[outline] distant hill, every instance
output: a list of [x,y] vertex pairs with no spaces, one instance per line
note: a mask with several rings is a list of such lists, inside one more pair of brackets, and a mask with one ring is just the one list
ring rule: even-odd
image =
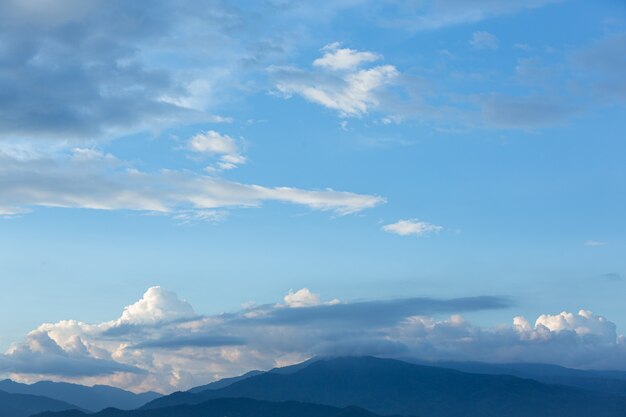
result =
[[320,358],[313,358],[297,364],[279,368],[274,368],[268,371],[253,370],[242,375],[218,380],[205,385],[199,386],[190,389],[186,392],[197,393],[207,390],[213,390],[223,388],[239,381],[268,372],[282,374],[290,374],[295,372],[308,366]]
[[151,392],[137,394],[117,388],[101,385],[90,387],[76,384],[57,382],[43,381],[32,384],[24,384],[15,382],[11,380],[0,381],[0,390],[10,393],[34,395],[43,396],[72,404],[89,411],[98,411],[109,407],[113,407],[121,409],[134,409],[140,407],[148,402],[161,396],[159,393]]
[[435,366],[458,370],[464,372],[495,375],[502,374],[534,379],[540,382],[562,385],[579,388],[590,391],[613,395],[626,396],[626,371],[620,371],[583,370],[567,368],[555,365],[527,363],[514,363],[494,364],[478,362],[428,362],[418,361],[413,363]]
[[27,417],[37,413],[50,410],[55,411],[69,410],[79,408],[74,405],[53,399],[40,396],[20,394],[11,394],[0,390],[0,417]]
[[228,378],[224,378],[208,384],[195,387],[188,390],[188,392],[193,393],[197,393],[208,390],[213,390],[223,388],[233,384],[233,383],[255,376],[265,373],[263,372],[265,371],[253,370],[242,375]]
[[321,359],[293,373],[283,374],[268,372],[236,382],[224,388],[196,393],[176,393],[153,401],[144,406],[145,410],[180,404],[193,404],[216,398],[242,397],[270,401],[300,401],[342,407],[355,405],[379,414],[419,415],[426,417],[463,417],[467,416],[496,417],[626,417],[626,398],[592,393],[570,387],[551,385],[512,376],[468,373],[445,368],[418,365],[396,360],[368,357]]
[[225,399],[217,399],[194,405],[182,405],[151,410],[144,410],[124,411],[113,409],[107,409],[95,414],[88,415],[80,412],[71,411],[65,412],[48,412],[37,415],[37,417],[162,417],[295,417],[380,417],[376,414],[356,407],[339,408],[322,405],[297,402],[273,402],[261,401],[243,398],[229,398]]

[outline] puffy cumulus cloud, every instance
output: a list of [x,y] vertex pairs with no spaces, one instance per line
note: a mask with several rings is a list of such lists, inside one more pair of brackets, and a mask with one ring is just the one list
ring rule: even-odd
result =
[[285,304],[289,307],[306,307],[315,306],[321,304],[320,298],[319,294],[312,293],[308,288],[303,288],[297,291],[290,290],[288,294],[284,298]]
[[412,235],[417,236],[421,236],[433,233],[437,233],[443,230],[443,227],[416,219],[409,219],[407,220],[400,220],[394,223],[385,225],[382,228],[383,231],[404,236]]
[[570,331],[583,338],[593,338],[600,342],[611,344],[616,341],[616,328],[615,324],[600,316],[595,316],[591,311],[581,310],[576,314],[567,312],[563,312],[557,315],[542,315],[535,321],[535,328],[541,326],[547,329],[551,332],[557,332]]
[[155,173],[142,172],[111,155],[88,149],[74,149],[70,152],[50,156],[39,153],[4,151],[0,147],[0,179],[3,189],[0,199],[0,214],[8,215],[23,213],[36,206],[112,210],[135,210],[183,215],[180,221],[189,221],[207,219],[211,221],[223,217],[209,210],[239,207],[256,207],[267,201],[276,201],[301,205],[317,210],[331,211],[341,215],[353,213],[384,203],[383,197],[330,190],[306,190],[288,187],[268,187],[252,184],[244,184],[186,171],[163,170]]
[[275,81],[276,91],[286,99],[296,94],[309,101],[336,111],[343,117],[359,117],[377,108],[389,93],[389,89],[399,80],[400,74],[394,65],[381,65],[368,68],[359,68],[362,64],[374,61],[380,58],[377,54],[349,49],[340,49],[336,43],[325,47],[323,56],[312,63],[319,71],[314,72],[291,66],[273,66],[269,68],[269,73]]
[[144,324],[161,322],[165,320],[175,320],[192,318],[197,316],[190,304],[184,300],[180,300],[175,294],[158,286],[148,288],[141,300],[124,308],[124,310],[118,322],[120,324]]
[[353,355],[372,354],[390,357],[412,357],[425,360],[477,360],[491,362],[544,362],[576,367],[625,369],[626,340],[617,334],[615,325],[605,318],[583,310],[576,314],[541,315],[533,325],[523,317],[515,317],[512,324],[488,328],[472,325],[460,313],[512,307],[509,300],[496,297],[474,297],[443,300],[427,298],[323,302],[321,296],[306,288],[289,292],[284,298],[284,304],[248,305],[242,310],[213,316],[197,316],[189,304],[161,288],[153,287],[137,302],[126,307],[119,318],[99,324],[88,324],[72,320],[43,324],[26,336],[23,342],[12,346],[0,359],[0,372],[19,380],[62,379],[85,383],[106,383],[138,391],[150,389],[169,391],[203,384],[221,377],[232,376],[253,369],[266,369],[298,362],[317,355]]
[[204,133],[200,133],[191,138],[188,143],[188,149],[196,153],[203,154],[209,156],[215,156],[219,157],[218,167],[221,169],[232,169],[246,162],[246,158],[241,153],[241,145],[237,140],[227,135],[221,134],[213,130]]
[[100,351],[91,353],[78,334],[73,333],[63,340],[65,347],[61,347],[46,331],[38,329],[30,333],[22,344],[11,346],[5,354],[0,356],[0,373],[21,374],[40,376],[53,375],[61,375],[71,378],[79,378],[99,376],[106,376],[117,373],[141,374],[145,372],[134,366],[117,362],[108,355],[99,355]]
[[297,291],[290,290],[289,292],[283,299],[285,303],[284,305],[291,308],[306,307],[318,306],[323,304],[330,305],[334,305],[340,303],[339,299],[334,299],[330,301],[323,303],[322,302],[319,294],[311,292],[308,288],[303,288]]

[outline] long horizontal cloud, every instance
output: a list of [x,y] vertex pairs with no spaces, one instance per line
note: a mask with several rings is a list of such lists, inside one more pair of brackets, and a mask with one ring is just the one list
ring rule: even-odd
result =
[[342,304],[343,303],[312,306],[308,308],[292,308],[274,309],[248,324],[259,322],[276,325],[297,325],[321,323],[330,326],[334,324],[366,326],[367,327],[392,325],[407,317],[417,315],[428,315],[446,313],[455,313],[507,308],[511,306],[511,302],[507,298],[483,296],[443,300],[428,298],[412,298],[376,301],[365,301]]
[[0,151],[0,183],[3,191],[0,197],[0,214],[15,214],[26,211],[33,206],[80,208],[115,210],[119,209],[164,212],[193,209],[212,209],[228,207],[255,207],[266,201],[276,201],[306,206],[316,210],[331,211],[341,214],[353,213],[383,203],[384,199],[377,196],[336,191],[331,189],[319,190],[306,190],[289,187],[269,187],[235,182],[185,171],[166,170],[155,173],[138,172],[112,156],[89,150],[77,149],[71,154],[50,158],[43,156],[22,159]]
[[233,346],[246,345],[246,339],[239,337],[216,335],[209,335],[199,334],[201,335],[192,336],[178,337],[175,335],[165,336],[158,339],[142,342],[132,346],[133,349],[159,348],[166,349],[176,349],[190,347],[210,347]]
[[[153,287],[137,302],[125,308],[120,318],[99,324],[88,324],[73,320],[43,324],[0,357],[0,372],[21,380],[35,380],[41,378],[70,380],[86,383],[106,383],[138,390],[154,389],[167,391],[199,385],[220,377],[236,375],[252,369],[264,369],[293,363],[318,355],[351,355],[372,354],[390,357],[409,357],[426,360],[477,360],[491,362],[544,362],[583,368],[626,369],[626,339],[617,333],[615,324],[603,317],[584,310],[575,313],[543,314],[533,323],[522,317],[515,317],[511,325],[501,325],[493,328],[476,326],[465,320],[459,313],[513,307],[509,299],[496,297],[474,297],[445,300],[422,298],[344,302],[337,300],[323,301],[319,295],[305,289],[287,294],[283,302],[272,305],[249,306],[242,310],[215,316],[199,316],[188,303],[162,288]],[[434,318],[443,314],[451,314],[449,318]]]

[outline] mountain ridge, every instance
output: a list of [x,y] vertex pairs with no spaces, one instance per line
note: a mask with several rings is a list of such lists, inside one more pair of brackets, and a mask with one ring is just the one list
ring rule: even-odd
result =
[[141,409],[153,409],[170,405],[197,403],[216,398],[242,397],[270,401],[303,401],[340,407],[354,405],[379,414],[392,414],[449,417],[472,415],[489,417],[505,415],[509,417],[546,416],[588,417],[592,415],[596,417],[623,417],[626,413],[626,398],[591,393],[575,388],[541,383],[534,380],[505,375],[472,374],[446,368],[418,365],[396,360],[371,357],[345,357],[329,359],[321,359],[292,374],[265,373],[242,380],[220,389],[204,391],[200,393],[180,392],[152,401]]

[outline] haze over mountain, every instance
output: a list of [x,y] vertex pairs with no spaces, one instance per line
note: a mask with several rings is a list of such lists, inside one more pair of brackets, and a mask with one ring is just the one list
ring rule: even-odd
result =
[[91,387],[75,384],[60,382],[42,381],[31,384],[24,384],[9,380],[4,380],[0,382],[0,390],[10,393],[36,395],[50,398],[69,403],[89,411],[99,411],[105,408],[112,407],[123,409],[130,409],[137,408],[152,400],[162,396],[154,392],[149,392],[137,394],[117,388],[103,385],[96,385]]
[[319,360],[293,373],[281,374],[271,372],[247,378],[217,390],[208,390],[194,394],[189,392],[177,393],[157,399],[144,406],[146,410],[181,404],[196,404],[214,398],[236,398],[241,397],[272,401],[302,401],[342,407],[353,405],[381,414],[392,414],[446,417],[457,417],[469,415],[488,416],[550,417],[623,416],[626,409],[626,398],[593,393],[563,386],[545,384],[532,380],[503,375],[472,374],[449,369],[418,365],[400,361],[370,357],[348,357]]
[[26,417],[46,411],[79,410],[77,406],[53,399],[41,396],[20,394],[12,394],[0,390],[0,417]]
[[[222,417],[226,416],[231,417],[377,417],[377,414],[355,407],[348,407],[340,408],[323,405],[289,401],[285,402],[271,402],[255,400],[244,398],[224,398],[211,400],[196,405],[181,405],[150,410],[121,411],[113,409],[109,409],[89,415],[95,417]],[[68,412],[44,413],[36,417],[82,417],[87,414],[73,411]]]
[[605,371],[572,369],[559,366],[546,364],[518,363],[495,364],[478,362],[435,362],[413,361],[409,360],[409,362],[425,365],[442,367],[471,373],[486,374],[502,374],[516,376],[522,378],[530,378],[544,383],[564,385],[612,395],[626,396],[626,371]]

